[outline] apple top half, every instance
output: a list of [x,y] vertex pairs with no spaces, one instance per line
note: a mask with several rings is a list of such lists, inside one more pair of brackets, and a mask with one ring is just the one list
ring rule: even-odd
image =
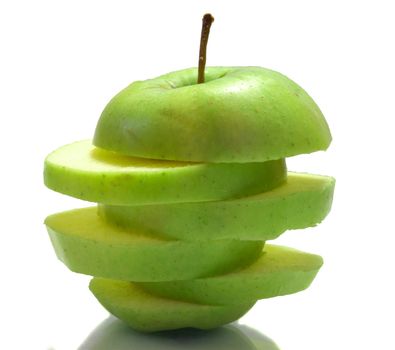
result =
[[310,96],[298,85],[280,73],[260,67],[207,67],[206,72],[206,83],[196,84],[197,68],[192,68],[174,72],[149,80],[134,82],[115,96],[105,108],[98,122],[93,141],[96,146],[126,155],[147,158],[183,161],[210,162],[262,162],[327,149],[331,141],[330,131],[322,113]]

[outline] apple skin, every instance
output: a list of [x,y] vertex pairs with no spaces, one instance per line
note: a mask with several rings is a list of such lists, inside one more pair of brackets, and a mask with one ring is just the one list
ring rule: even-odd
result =
[[212,162],[262,162],[327,149],[331,141],[331,136],[327,123],[319,108],[307,93],[295,83],[280,73],[260,67],[207,67],[206,72],[206,83],[196,85],[197,69],[192,68],[174,72],[149,80],[134,82],[119,93],[109,102],[102,113],[97,125],[93,142],[98,147],[123,154],[137,157],[185,161]]
[[311,283],[322,264],[322,257],[285,247],[267,245],[260,259],[249,266],[224,275],[201,279],[152,283],[139,283],[98,278],[92,278],[90,285],[90,289],[97,299],[110,313],[119,318],[135,329],[140,331],[149,332],[190,327],[204,329],[214,328],[236,320],[248,311],[255,303],[259,299],[295,293],[307,288]]
[[107,223],[98,216],[96,207],[77,209],[50,215],[45,221],[53,246],[58,257],[72,271],[89,275],[106,278],[130,281],[164,281],[182,279],[190,279],[221,274],[249,265],[260,256],[264,243],[257,241],[223,240],[200,242],[192,242],[160,239],[154,236],[145,235],[137,231],[123,229]]
[[252,300],[257,300],[296,293],[309,287],[323,264],[323,259],[318,255],[311,254],[286,247],[266,244],[261,257],[251,265],[227,274],[201,279],[179,281],[135,283],[146,291],[150,293],[161,297],[190,302],[214,305],[225,305],[245,303]]
[[193,163],[168,161],[138,158],[120,155],[92,146],[91,141],[87,140],[77,142],[61,147],[50,154],[46,159],[44,165],[44,182],[50,189],[87,201],[118,205],[125,205],[207,201],[239,197],[266,191],[278,186],[285,181],[287,173],[284,159],[258,163]]
[[90,283],[89,288],[98,300],[109,312],[123,321],[134,329],[143,332],[154,332],[166,330],[171,330],[183,328],[212,329],[234,321],[238,319],[248,311],[255,303],[255,301],[244,303],[223,306],[217,305],[203,305],[156,297],[144,291],[132,283],[123,281],[117,281],[98,278],[93,278]]
[[321,222],[329,212],[331,207],[335,184],[333,177],[289,172],[285,183],[269,191],[246,197],[228,200],[192,203],[178,203],[158,205],[115,206],[98,204],[98,214],[112,224],[165,238],[193,241],[223,239],[260,240],[264,241],[274,239],[287,230],[304,228],[314,226]]

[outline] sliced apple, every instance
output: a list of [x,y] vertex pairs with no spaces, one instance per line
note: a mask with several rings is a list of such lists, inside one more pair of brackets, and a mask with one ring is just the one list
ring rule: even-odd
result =
[[239,199],[196,203],[181,203],[164,205],[126,206],[119,206],[99,205],[99,214],[108,221],[117,225],[164,237],[169,237],[186,240],[232,239],[253,240],[267,240],[276,238],[287,229],[300,229],[316,225],[324,219],[331,207],[335,181],[332,177],[305,174],[289,173],[286,183],[268,192]]
[[319,108],[307,93],[294,82],[278,72],[259,67],[206,67],[206,83],[196,85],[197,69],[193,68],[169,73],[156,78],[132,83],[113,98],[105,108],[96,127],[94,143],[98,147],[128,155],[149,158],[188,161],[217,162],[259,162],[327,149],[331,141],[331,135],[327,124]]
[[64,194],[88,201],[120,205],[205,201],[239,197],[269,190],[281,184],[286,178],[286,165],[283,159],[261,163],[229,164],[212,164],[177,162],[128,157],[94,147],[90,141],[80,141],[60,148],[52,153],[46,158],[44,170],[44,180],[47,187]]
[[137,231],[126,230],[107,223],[98,216],[96,206],[91,208],[77,209],[49,216],[45,221],[52,242],[58,258],[66,264],[72,271],[95,276],[114,279],[136,281],[163,281],[183,279],[188,279],[221,274],[249,264],[256,260],[260,255],[263,246],[263,242],[230,240],[219,240],[207,242],[187,242],[172,240],[166,240],[142,234]]
[[159,296],[173,299],[206,304],[223,305],[244,303],[250,301],[295,293],[304,290],[310,285],[323,263],[321,256],[302,252],[291,248],[266,244],[262,257],[248,267],[221,276],[183,281],[175,281],[155,283],[137,283],[136,285],[141,287],[148,292]]
[[183,328],[211,329],[235,321],[248,311],[255,303],[251,301],[243,304],[235,304],[227,306],[222,306],[204,305],[173,300],[154,296],[137,287],[133,283],[95,278],[91,280],[90,289],[98,300],[109,312],[123,321],[136,330],[146,332],[150,332]]

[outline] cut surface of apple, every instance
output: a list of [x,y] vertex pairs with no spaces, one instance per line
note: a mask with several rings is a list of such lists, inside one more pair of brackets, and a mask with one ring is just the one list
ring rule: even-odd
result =
[[272,190],[256,195],[230,200],[195,203],[182,203],[162,205],[124,206],[99,205],[99,215],[110,222],[120,226],[164,237],[188,240],[236,239],[249,240],[267,240],[276,238],[287,229],[299,229],[313,226],[321,222],[331,209],[335,181],[332,177],[289,172],[286,182]]
[[68,266],[72,271],[105,278],[133,281],[163,281],[183,279],[190,279],[224,273],[249,264],[256,260],[260,255],[264,243],[256,241],[220,240],[205,242],[187,242],[175,240],[166,240],[123,229],[107,223],[98,216],[96,206],[91,208],[77,209],[56,214],[49,216],[45,221],[53,245],[58,258]]
[[173,299],[206,304],[223,305],[244,303],[250,301],[295,293],[306,289],[312,282],[324,262],[320,256],[303,252],[286,247],[266,244],[261,257],[251,265],[242,269],[219,276],[215,276],[208,278],[183,281],[174,281],[155,283],[136,283],[151,294]]
[[242,163],[247,162],[262,162],[326,149],[331,141],[331,135],[324,117],[312,98],[298,85],[280,73],[260,67],[206,67],[206,83],[196,85],[197,69],[192,68],[174,72],[152,79],[134,82],[115,96],[104,109],[97,125],[94,138],[94,144],[99,147],[127,155],[147,158],[189,161]]
[[91,141],[87,140],[63,146],[49,155],[46,159],[44,169],[44,179],[46,186],[53,190],[81,199],[94,202],[119,205],[206,201],[240,197],[266,191],[276,187],[286,180],[286,165],[283,159],[259,163],[229,164],[215,164],[178,162],[138,158],[121,155],[92,146]]
[[116,281],[98,278],[92,278],[90,285],[90,289],[98,300],[109,312],[123,321],[136,330],[147,332],[185,328],[191,327],[201,329],[211,329],[235,321],[248,311],[256,302],[251,302],[224,306],[204,305],[173,300],[154,296],[146,292],[129,282]]

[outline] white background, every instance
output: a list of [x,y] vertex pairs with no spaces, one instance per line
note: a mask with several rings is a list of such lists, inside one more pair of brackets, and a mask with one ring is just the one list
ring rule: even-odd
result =
[[274,340],[282,350],[395,349],[394,259],[394,187],[395,53],[395,14],[390,1],[280,1],[181,0],[151,1],[75,1],[12,0],[0,2],[0,76],[1,226],[0,349],[43,349],[74,350],[107,315],[87,289],[89,277],[71,273],[56,259],[42,222],[47,214],[87,204],[47,190],[42,183],[42,166],[45,155],[63,144],[92,136],[96,122],[106,102],[118,91],[134,80],[152,77],[173,70],[196,65],[202,14],[209,11],[215,16],[208,51],[208,65],[258,65],[278,70],[295,80],[311,94],[324,112],[332,131],[334,140],[328,151],[288,160],[289,169],[333,175],[338,179],[332,212],[323,224],[313,229],[285,233],[278,242],[324,255],[325,265],[310,289],[300,294],[261,301],[241,322],[253,327]]

